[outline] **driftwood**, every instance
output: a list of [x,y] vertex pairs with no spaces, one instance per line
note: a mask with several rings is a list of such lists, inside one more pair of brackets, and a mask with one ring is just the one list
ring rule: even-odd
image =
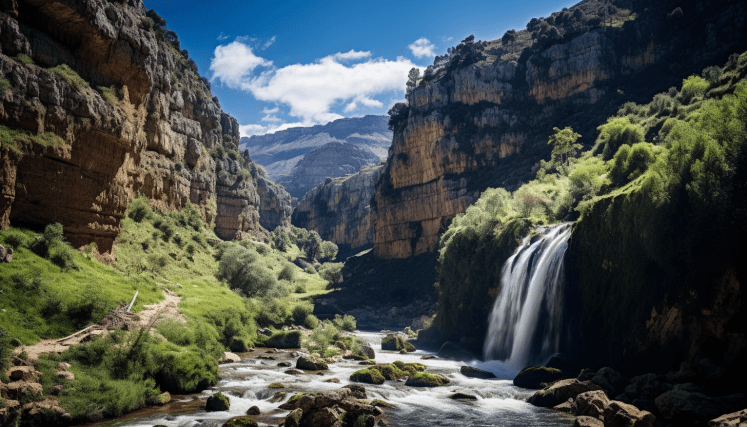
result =
[[136,291],[136,292],[132,300],[127,309],[127,312],[131,312],[131,310],[134,304],[136,299],[139,292],[140,291]]

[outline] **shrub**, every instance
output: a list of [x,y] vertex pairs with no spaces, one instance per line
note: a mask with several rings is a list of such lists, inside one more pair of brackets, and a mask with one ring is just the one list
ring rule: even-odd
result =
[[617,185],[623,185],[635,179],[643,174],[656,159],[656,153],[661,151],[651,144],[646,142],[635,144],[632,148],[626,144],[622,145],[614,157],[612,161],[613,166],[610,172],[612,182]]
[[330,261],[334,259],[338,252],[338,246],[332,242],[328,241],[322,241],[319,256],[319,262],[326,262]]
[[50,249],[49,253],[49,257],[50,261],[56,265],[64,270],[68,270],[76,267],[74,260],[74,255],[75,249],[65,244],[57,244]]
[[319,272],[320,276],[325,280],[326,280],[332,285],[336,285],[342,283],[343,279],[342,273],[343,263],[326,263],[320,268]]
[[306,293],[307,291],[307,286],[305,281],[301,281],[303,282],[297,282],[295,286],[294,292],[297,293]]
[[691,76],[684,80],[680,94],[683,104],[688,104],[696,98],[702,97],[706,92],[710,85],[708,81],[698,76]]
[[84,80],[73,70],[66,64],[62,64],[50,69],[48,71],[57,76],[62,78],[68,82],[80,88],[89,87],[88,83]]
[[307,329],[315,329],[319,324],[319,320],[315,315],[311,314],[310,314],[306,316],[306,317],[303,324]]
[[16,250],[22,246],[26,245],[28,241],[28,237],[23,233],[19,231],[15,230],[9,230],[4,234],[3,239],[3,243],[8,246]]
[[339,331],[335,325],[329,319],[319,322],[316,328],[314,328],[308,339],[303,343],[303,347],[307,349],[311,353],[318,353],[320,356],[325,357],[325,353],[328,347],[335,341],[339,340]]
[[304,268],[304,271],[309,274],[317,274],[317,272],[313,265],[309,264]]
[[230,244],[224,251],[220,259],[217,277],[228,282],[231,288],[238,289],[245,293],[248,296],[267,296],[278,293],[281,289],[278,285],[276,277],[272,272],[259,262],[259,256],[255,250],[245,248],[237,244]]
[[333,322],[336,327],[344,331],[350,332],[354,332],[356,328],[356,321],[354,316],[346,314],[342,316],[336,314]]
[[307,302],[303,302],[293,308],[292,314],[293,322],[299,325],[303,323],[308,315],[312,314],[313,310],[313,304]]
[[621,146],[624,144],[631,146],[637,143],[644,141],[644,132],[640,125],[633,124],[628,117],[617,117],[609,119],[608,122],[598,127],[599,134],[594,149],[594,154],[602,154],[603,160],[610,160]]
[[295,331],[280,331],[276,332],[264,342],[267,347],[282,348],[297,348],[301,347],[302,343],[303,333],[300,331],[293,330]]
[[139,194],[136,198],[132,200],[129,205],[126,213],[128,217],[139,223],[146,219],[150,219],[153,214],[152,209],[150,205],[149,199],[141,194]]
[[283,267],[279,273],[278,274],[278,279],[281,280],[285,280],[292,281],[295,277],[295,268],[292,264],[288,263],[283,263]]
[[195,254],[196,250],[196,248],[194,244],[193,243],[189,243],[186,247],[185,249],[187,253],[189,256],[193,256]]

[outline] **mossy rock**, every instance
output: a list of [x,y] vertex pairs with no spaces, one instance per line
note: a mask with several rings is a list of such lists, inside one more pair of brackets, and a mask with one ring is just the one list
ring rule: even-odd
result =
[[301,343],[304,336],[302,332],[297,330],[293,330],[291,331],[277,331],[265,341],[264,346],[276,348],[297,348],[301,347]]
[[246,416],[239,416],[241,417],[236,417],[228,420],[227,422],[223,424],[223,427],[257,427],[258,425],[257,421],[250,417]]
[[457,400],[477,400],[476,396],[465,393],[458,392],[460,393],[455,393],[449,396],[450,399]]
[[297,360],[296,367],[297,369],[314,371],[319,370],[327,370],[328,366],[325,361],[314,357],[306,356],[302,356]]
[[410,343],[397,335],[391,334],[382,339],[381,345],[382,350],[393,351],[400,351],[405,350],[405,352],[412,352],[416,351],[415,347]]
[[274,382],[270,384],[269,383],[268,388],[275,389],[280,389],[285,388],[287,387],[283,384],[279,382]]
[[435,374],[431,374],[423,372],[419,372],[409,377],[405,384],[405,385],[413,387],[433,387],[444,386],[450,382],[446,377],[439,375]]
[[393,409],[395,408],[395,405],[389,403],[379,399],[374,399],[372,402],[372,406],[379,407],[381,407]]
[[524,369],[514,378],[513,383],[516,386],[531,389],[540,389],[544,387],[540,384],[547,383],[551,383],[569,377],[560,370],[555,368],[541,367],[528,367]]
[[207,399],[206,406],[206,411],[212,412],[215,411],[225,411],[229,410],[230,406],[230,401],[226,396],[219,392],[217,392]]
[[350,377],[350,381],[372,384],[383,384],[385,380],[384,376],[377,369],[371,368],[355,371]]

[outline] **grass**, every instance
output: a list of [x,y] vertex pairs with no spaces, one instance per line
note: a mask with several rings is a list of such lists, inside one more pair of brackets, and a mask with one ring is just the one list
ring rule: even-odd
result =
[[116,88],[112,87],[99,86],[98,88],[102,95],[110,104],[115,105],[119,102],[118,98],[116,94]]
[[0,124],[0,147],[10,150],[20,154],[24,153],[23,144],[37,144],[46,147],[60,147],[66,142],[60,137],[53,133],[49,132],[42,133],[35,135],[21,131],[12,129]]
[[32,59],[28,56],[24,54],[18,54],[14,59],[19,62],[23,64],[29,65],[33,65],[34,63],[33,59]]
[[0,95],[3,95],[12,89],[12,84],[4,77],[0,76]]
[[88,83],[66,64],[62,64],[55,67],[49,69],[49,72],[59,77],[81,89],[89,87]]

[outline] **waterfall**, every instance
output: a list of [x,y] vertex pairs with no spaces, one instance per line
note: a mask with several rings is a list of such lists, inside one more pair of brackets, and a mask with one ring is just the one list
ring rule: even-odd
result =
[[544,235],[532,242],[528,235],[522,244],[504,264],[501,275],[500,292],[495,302],[489,318],[489,327],[483,350],[484,360],[503,360],[505,368],[517,372],[530,364],[542,364],[554,353],[558,351],[561,337],[563,302],[563,260],[571,230],[572,223],[565,223],[551,227]]

